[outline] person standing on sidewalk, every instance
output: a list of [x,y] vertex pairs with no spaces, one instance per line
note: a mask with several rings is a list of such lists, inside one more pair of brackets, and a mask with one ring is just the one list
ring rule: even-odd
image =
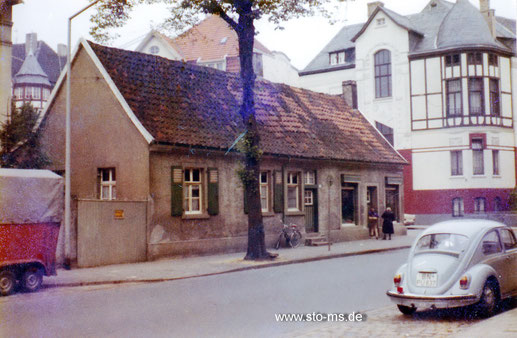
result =
[[377,240],[379,236],[378,221],[379,216],[378,215],[374,208],[372,207],[369,212],[368,215],[368,225],[369,233],[370,237],[376,236],[375,237]]
[[390,207],[388,207],[382,215],[383,221],[383,226],[382,230],[384,235],[382,240],[386,240],[386,235],[388,235],[389,239],[390,240],[391,240],[391,236],[394,232],[393,221],[395,220],[395,216]]

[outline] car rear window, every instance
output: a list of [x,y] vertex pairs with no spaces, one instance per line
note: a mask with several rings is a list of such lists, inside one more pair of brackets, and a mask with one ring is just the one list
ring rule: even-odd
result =
[[426,235],[419,239],[416,246],[415,252],[417,253],[421,251],[445,251],[461,253],[467,246],[468,242],[468,237],[463,235],[455,234],[443,233],[445,234],[432,234]]

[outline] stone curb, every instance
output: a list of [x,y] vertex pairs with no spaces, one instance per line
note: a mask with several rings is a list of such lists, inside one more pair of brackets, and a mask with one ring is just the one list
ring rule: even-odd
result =
[[411,247],[411,245],[404,245],[402,246],[377,249],[373,249],[343,253],[295,259],[285,261],[271,262],[253,266],[242,267],[216,272],[195,274],[187,276],[164,278],[142,279],[132,279],[100,281],[68,282],[48,284],[44,284],[41,288],[50,289],[48,288],[69,287],[91,286],[100,285],[119,284],[142,283],[153,283],[169,281],[189,279],[199,277],[204,277],[250,270],[266,268],[270,267],[297,264],[316,261],[353,256],[362,255],[406,249]]

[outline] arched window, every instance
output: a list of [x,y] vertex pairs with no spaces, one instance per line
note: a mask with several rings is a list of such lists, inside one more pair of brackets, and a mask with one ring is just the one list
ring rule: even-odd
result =
[[390,51],[384,49],[379,51],[374,55],[375,70],[375,84],[376,98],[388,97],[392,97],[391,73],[391,55]]

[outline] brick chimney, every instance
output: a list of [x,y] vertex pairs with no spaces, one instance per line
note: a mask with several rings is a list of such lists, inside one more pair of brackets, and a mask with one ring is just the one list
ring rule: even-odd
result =
[[12,89],[11,77],[12,57],[12,28],[13,24],[12,19],[12,6],[21,3],[21,0],[0,0],[0,123],[5,122],[10,113],[10,100]]
[[374,12],[377,7],[384,7],[384,3],[380,1],[377,1],[373,2],[367,3],[368,17],[369,18],[373,12]]
[[343,97],[345,101],[346,104],[354,109],[358,109],[357,96],[357,86],[356,81],[351,80],[347,80],[342,82]]
[[493,37],[496,38],[496,26],[495,11],[494,9],[490,9],[490,0],[480,0],[480,11],[488,25],[490,31]]

